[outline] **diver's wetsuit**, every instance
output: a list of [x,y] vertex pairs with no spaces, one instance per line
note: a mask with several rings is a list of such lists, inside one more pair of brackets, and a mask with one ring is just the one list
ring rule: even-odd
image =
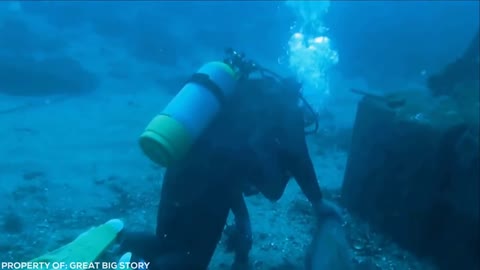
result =
[[284,83],[282,89],[278,89],[271,95],[267,94],[264,98],[264,102],[259,102],[264,106],[269,106],[269,109],[258,109],[262,113],[260,120],[255,124],[263,126],[261,127],[263,138],[258,138],[253,142],[256,159],[261,161],[261,166],[253,167],[257,169],[256,171],[251,169],[248,176],[248,183],[252,185],[266,197],[270,200],[275,201],[280,199],[291,176],[295,179],[310,202],[314,203],[318,202],[322,199],[322,195],[308,150],[305,136],[304,125],[304,115],[303,111],[298,105],[298,89],[288,83]]
[[[227,110],[220,115],[197,142],[187,157],[179,163],[168,168],[163,183],[157,221],[156,237],[139,234],[126,234],[123,248],[152,263],[150,270],[202,270],[207,269],[209,262],[220,239],[230,210],[244,209],[242,194],[247,180],[254,185],[268,198],[274,200],[281,196],[288,180],[287,172],[295,177],[309,200],[313,202],[321,200],[321,194],[307,149],[304,135],[303,116],[301,109],[296,106],[297,101],[288,97],[281,90],[277,90],[276,96],[283,95],[282,101],[276,103],[269,99],[257,97],[252,101],[247,98],[242,101],[242,96],[235,97]],[[240,86],[237,93],[244,91],[259,91],[263,87],[273,87],[262,81],[249,81]],[[256,102],[257,110],[246,106],[250,102]]]
[[322,195],[308,150],[304,131],[302,110],[297,109],[292,109],[284,116],[280,122],[277,130],[272,134],[273,142],[272,150],[266,152],[271,156],[267,155],[264,162],[268,162],[274,169],[277,165],[282,175],[276,177],[268,172],[262,177],[251,177],[251,182],[264,196],[273,201],[279,200],[282,195],[291,176],[294,178],[309,201],[313,203],[322,200]]

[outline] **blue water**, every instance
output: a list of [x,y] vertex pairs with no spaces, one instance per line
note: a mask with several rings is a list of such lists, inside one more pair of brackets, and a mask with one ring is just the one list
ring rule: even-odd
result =
[[[0,261],[25,261],[59,246],[87,228],[113,218],[122,218],[130,228],[154,229],[156,208],[163,171],[150,162],[138,147],[138,137],[153,116],[158,113],[187,78],[204,62],[223,58],[223,50],[228,47],[244,51],[248,57],[281,74],[298,74],[298,67],[288,61],[288,56],[295,55],[288,43],[294,33],[300,31],[298,22],[302,20],[292,7],[278,1],[258,2],[102,2],[6,1],[0,3],[0,188],[0,223],[7,223],[0,230]],[[431,74],[437,72],[463,52],[478,29],[479,5],[477,1],[386,1],[357,2],[333,1],[325,12],[311,8],[312,14],[320,16],[316,22],[329,28],[323,33],[330,41],[328,49],[338,54],[338,60],[326,70],[329,91],[322,108],[321,129],[329,143],[320,143],[311,137],[310,150],[322,187],[335,193],[340,189],[348,153],[338,140],[327,135],[352,128],[358,97],[349,93],[351,87],[379,92],[410,88],[425,91],[425,80]],[[292,203],[305,200],[296,185],[291,184],[282,200],[274,205],[260,198],[249,199],[256,238],[252,257],[259,269],[269,269],[289,263],[295,270],[303,265],[304,248],[308,245],[309,217],[297,217],[288,210]],[[231,262],[231,257],[218,250],[213,262],[214,269],[222,269]],[[300,65],[313,65],[304,58]],[[314,68],[323,63],[313,62]],[[320,56],[318,61],[328,61]]]

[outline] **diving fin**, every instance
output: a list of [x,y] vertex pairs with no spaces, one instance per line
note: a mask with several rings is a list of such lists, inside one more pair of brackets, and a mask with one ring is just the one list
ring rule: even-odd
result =
[[123,222],[118,219],[113,219],[101,225],[90,229],[81,234],[71,242],[55,250],[34,259],[30,262],[85,262],[89,263],[95,261],[117,237],[119,233],[123,230],[124,226]]

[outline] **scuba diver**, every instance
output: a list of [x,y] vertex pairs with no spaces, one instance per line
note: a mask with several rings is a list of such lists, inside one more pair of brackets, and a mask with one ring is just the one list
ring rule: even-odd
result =
[[[141,232],[123,232],[121,248],[152,264],[148,269],[167,270],[207,269],[211,259],[224,231],[230,210],[235,215],[235,223],[230,234],[236,239],[229,241],[235,254],[234,266],[248,265],[248,255],[252,244],[250,220],[244,197],[252,187],[269,199],[275,201],[281,197],[290,178],[294,177],[305,195],[311,203],[319,220],[341,219],[338,209],[323,199],[311,159],[307,149],[305,126],[311,124],[313,112],[306,102],[301,106],[301,85],[290,79],[286,79],[245,59],[242,55],[230,49],[224,62],[213,62],[205,65],[193,76],[159,116],[153,119],[140,139],[140,144],[145,154],[153,161],[166,167],[160,197],[155,235]],[[305,118],[305,108],[310,109],[310,115]]]

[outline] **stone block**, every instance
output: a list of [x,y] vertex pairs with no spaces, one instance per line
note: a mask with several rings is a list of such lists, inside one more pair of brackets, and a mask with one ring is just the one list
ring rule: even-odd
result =
[[352,141],[342,189],[342,199],[344,204],[352,213],[368,222],[381,232],[389,236],[400,245],[420,257],[431,259],[442,269],[478,269],[479,239],[479,156],[478,117],[472,117],[472,112],[465,116],[465,108],[459,108],[458,103],[449,98],[433,98],[419,92],[397,92],[388,97],[366,96],[359,103],[352,137]]

